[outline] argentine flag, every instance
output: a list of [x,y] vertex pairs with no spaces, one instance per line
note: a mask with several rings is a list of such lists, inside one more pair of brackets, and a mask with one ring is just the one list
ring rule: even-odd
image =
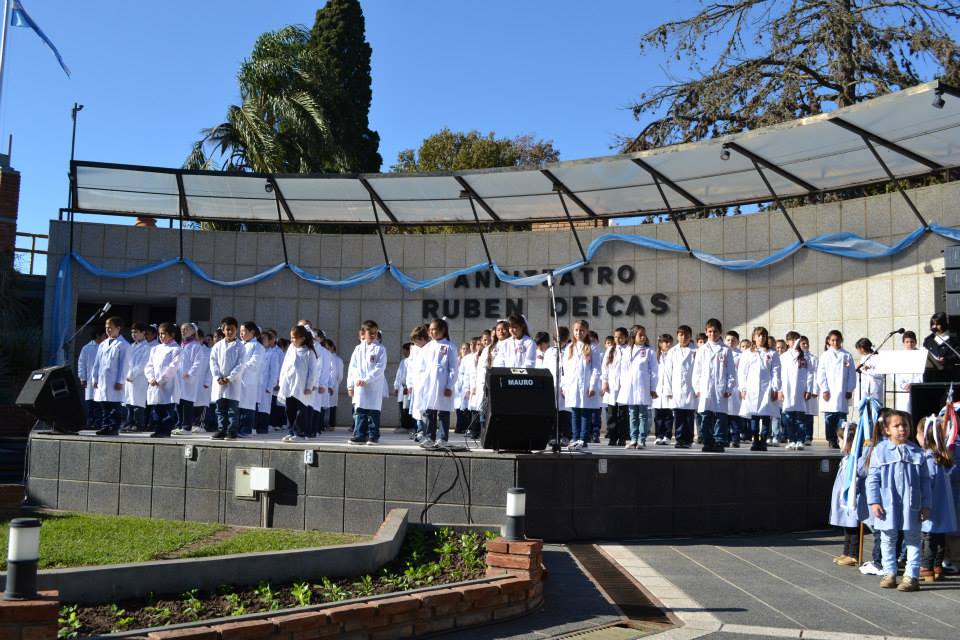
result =
[[52,51],[66,75],[70,78],[70,71],[56,47],[52,42],[44,33],[26,11],[20,0],[13,0],[11,15],[11,26],[31,28]]

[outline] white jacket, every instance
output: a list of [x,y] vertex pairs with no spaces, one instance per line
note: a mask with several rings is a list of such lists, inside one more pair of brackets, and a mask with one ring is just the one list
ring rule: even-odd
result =
[[[596,344],[591,344],[588,348],[582,343],[576,341],[570,346],[565,347],[561,355],[562,369],[562,378],[561,382],[566,406],[571,408],[600,409],[602,402],[600,391],[601,362],[603,357],[601,349]],[[588,395],[591,390],[593,395]]]
[[[481,410],[485,393],[485,379],[488,368],[488,360],[495,360],[497,355],[498,345],[489,345],[481,351],[476,363],[473,376],[473,382],[469,407],[472,410]],[[491,356],[491,349],[493,352]]]
[[746,394],[742,401],[746,406],[746,410],[750,416],[765,416],[772,417],[779,416],[779,404],[772,394],[779,392],[781,388],[780,360],[779,355],[774,349],[754,350],[743,352],[740,359],[740,365],[738,371],[740,391]]
[[[169,343],[156,345],[150,350],[148,359],[144,369],[144,374],[148,383],[147,392],[147,404],[152,405],[166,405],[175,403],[177,399],[177,386],[176,382],[181,354],[181,347],[172,339]],[[153,381],[157,381],[157,385],[148,384]]]
[[277,395],[278,402],[286,403],[288,398],[295,398],[305,405],[309,405],[311,398],[315,393],[312,387],[319,361],[314,351],[305,346],[296,347],[291,344],[284,355],[278,378],[279,389]]
[[[347,375],[347,388],[353,390],[353,404],[357,409],[376,410],[381,410],[383,398],[383,389],[386,384],[385,374],[387,363],[386,351],[382,344],[362,342],[353,349]],[[363,380],[364,386],[357,386],[357,382]]]
[[264,347],[264,363],[261,369],[259,397],[257,410],[261,413],[270,413],[272,408],[272,397],[278,393],[274,390],[279,383],[279,379],[280,371],[285,355],[279,347],[275,345],[269,348]]
[[669,396],[671,388],[671,381],[665,374],[665,366],[669,351],[661,356],[658,353],[657,362],[657,366],[658,372],[655,391],[656,389],[657,398],[652,400],[652,408],[672,410],[673,408],[672,400]]
[[805,393],[813,393],[814,388],[815,368],[805,355],[803,364],[800,363],[799,354],[795,348],[790,348],[780,356],[781,370],[781,391],[784,397],[782,407],[783,412],[806,412],[807,402],[804,398]]
[[523,336],[518,340],[511,336],[500,343],[493,364],[496,367],[525,368],[531,368],[535,366],[536,354],[537,353],[536,344],[530,336]]
[[260,397],[260,382],[261,370],[264,363],[264,348],[257,339],[253,338],[242,343],[243,368],[240,377],[240,388],[239,409],[254,410]]
[[[447,339],[429,341],[422,349],[420,357],[423,369],[421,404],[423,410],[453,411],[454,406],[453,390],[457,380],[458,364],[457,348]],[[446,389],[452,391],[449,396],[445,394]]]
[[728,410],[728,398],[737,390],[737,372],[730,349],[721,342],[708,342],[697,350],[693,373],[693,387],[698,396],[698,412],[710,411],[724,413]]
[[[557,365],[557,349],[554,345],[543,352],[538,352],[536,358],[536,368],[543,368],[549,370],[553,380],[555,396],[556,396],[556,386],[560,384],[556,371]],[[559,402],[557,407],[559,411],[569,411],[565,403],[564,397],[561,392],[559,395]],[[561,361],[561,372],[562,370],[562,359]]]
[[[845,393],[852,393],[856,385],[856,378],[855,367],[852,355],[844,349],[828,349],[820,355],[817,370],[817,382],[820,398],[820,410],[826,413],[830,412],[847,413],[850,404]],[[825,392],[829,392],[830,396],[829,400],[823,397]]]
[[[199,392],[203,382],[203,371],[205,367],[203,345],[194,338],[182,345],[176,380],[179,399],[196,403]],[[184,378],[184,374],[190,377]]]
[[631,345],[623,349],[619,357],[620,362],[619,371],[619,389],[616,397],[617,404],[631,406],[651,406],[653,399],[650,392],[656,392],[658,381],[659,368],[654,350],[648,346],[642,345]]
[[147,380],[144,374],[144,369],[150,355],[151,345],[145,340],[131,344],[128,350],[126,362],[124,397],[123,403],[131,406],[146,407],[147,401]]
[[674,409],[687,410],[695,410],[697,406],[697,400],[693,387],[693,374],[696,352],[692,342],[685,347],[677,343],[668,351],[661,374],[666,377],[668,395],[671,405]]
[[79,379],[86,384],[85,393],[85,400],[94,400],[94,388],[92,376],[92,372],[98,349],[98,343],[94,340],[90,340],[81,350],[78,358],[77,369],[77,374]]
[[[212,401],[223,399],[239,401],[241,394],[241,375],[244,367],[243,350],[243,343],[238,339],[231,341],[222,339],[213,346],[210,355],[211,385],[211,397]],[[218,378],[229,378],[229,383],[225,385],[219,384]]]
[[741,400],[739,384],[739,370],[741,359],[743,353],[738,349],[730,348],[734,363],[734,367],[737,372],[738,388],[733,391],[728,399],[727,412],[729,416],[737,416],[741,415]]
[[881,407],[886,406],[885,399],[885,376],[882,374],[877,374],[873,372],[876,363],[875,356],[869,354],[860,359],[861,372],[857,378],[853,398],[854,404],[858,407],[861,399],[865,397],[871,397],[875,399]]
[[408,358],[402,358],[396,371],[394,381],[393,387],[397,395],[398,401],[404,409],[408,409],[409,399],[409,394],[406,393],[406,378],[407,362]]
[[[114,339],[107,338],[99,344],[90,376],[96,386],[94,393],[94,400],[98,402],[122,402],[124,393],[123,389],[126,353],[129,345],[122,335]],[[115,388],[119,383],[120,389]]]
[[807,415],[817,416],[819,412],[819,403],[818,399],[819,389],[817,379],[817,372],[819,364],[819,359],[809,351],[804,352],[811,373],[809,374],[813,377],[811,394],[815,394],[807,401],[807,406],[806,411]]
[[620,376],[621,358],[625,347],[616,344],[603,351],[603,356],[600,370],[601,372],[601,392],[605,383],[607,384],[608,392],[602,394],[601,400],[604,405],[612,406],[617,404],[618,391],[620,387]]
[[209,364],[211,348],[201,343],[201,349],[203,365],[202,369],[201,382],[197,395],[196,405],[208,406],[212,400],[213,386],[211,370]]

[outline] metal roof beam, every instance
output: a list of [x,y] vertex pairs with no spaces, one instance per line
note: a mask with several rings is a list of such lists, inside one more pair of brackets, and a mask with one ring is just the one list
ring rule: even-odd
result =
[[392,212],[372,186],[367,179],[363,177],[358,178],[370,195],[383,210],[393,223],[398,223],[397,219]]
[[651,174],[652,175],[665,207],[688,253],[692,258],[694,255],[688,242],[679,224],[677,217],[667,199],[659,178],[655,175]]
[[[587,205],[559,179],[551,172],[546,169],[541,169],[541,173],[551,181],[555,190],[564,194],[572,200],[575,204],[592,218],[598,218],[597,214]],[[565,210],[566,215],[569,219],[569,212]]]
[[638,158],[635,158],[631,160],[651,175],[654,179],[666,184],[678,194],[687,200],[697,208],[706,208],[705,204],[697,198],[681,187],[669,178],[646,162]]
[[731,149],[746,157],[755,163],[760,165],[772,171],[785,179],[794,183],[810,193],[818,191],[817,187],[793,174],[764,158],[734,142],[728,142],[723,145],[723,149]]
[[[455,175],[454,178],[464,191],[468,192],[472,207],[474,206],[472,202],[476,201],[492,220],[499,223],[501,221],[499,217],[485,201],[472,187],[463,177]],[[474,209],[474,217],[477,218],[477,215]],[[477,223],[479,224],[479,220],[477,219]]]
[[938,163],[875,134],[839,117],[828,119],[832,123],[863,138],[886,148],[915,162],[923,165],[932,170],[941,170],[945,168],[942,164]]
[[280,188],[274,177],[271,175],[266,178],[267,182],[270,186],[272,191],[273,191],[278,202],[282,207],[287,217],[290,222],[296,222],[296,221]]

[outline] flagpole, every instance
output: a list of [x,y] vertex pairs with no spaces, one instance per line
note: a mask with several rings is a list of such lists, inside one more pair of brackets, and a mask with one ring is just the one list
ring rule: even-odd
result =
[[2,106],[2,99],[4,63],[6,62],[6,57],[5,53],[7,44],[7,35],[10,19],[10,11],[13,0],[3,0],[4,7],[3,12],[3,17],[2,28],[0,28],[0,106]]

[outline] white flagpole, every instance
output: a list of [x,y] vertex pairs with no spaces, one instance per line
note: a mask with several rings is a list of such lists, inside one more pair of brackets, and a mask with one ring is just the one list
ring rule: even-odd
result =
[[2,28],[0,28],[0,106],[2,106],[3,74],[6,57],[5,53],[7,44],[7,35],[10,18],[10,13],[13,0],[3,0],[4,7],[3,12],[3,17]]

